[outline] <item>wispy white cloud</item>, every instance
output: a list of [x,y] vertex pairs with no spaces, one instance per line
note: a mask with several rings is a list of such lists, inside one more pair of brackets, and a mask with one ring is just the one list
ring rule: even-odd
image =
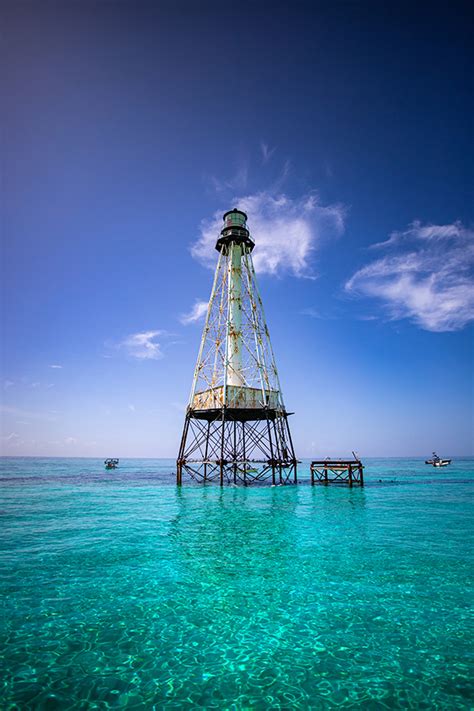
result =
[[223,193],[227,191],[245,190],[247,188],[249,173],[249,167],[247,161],[242,160],[238,166],[233,176],[227,179],[220,179],[213,175],[209,176],[206,178],[209,182],[213,190],[218,193]]
[[302,315],[309,316],[309,317],[317,319],[322,318],[320,312],[316,309],[313,307],[306,307],[308,308],[304,308],[301,312]]
[[54,383],[47,383],[39,381],[30,382],[26,380],[22,381],[29,387],[32,389],[37,390],[47,390],[52,388],[55,387]]
[[208,301],[196,300],[193,306],[189,312],[180,316],[180,322],[184,325],[188,325],[199,321],[205,317],[207,311],[208,305]]
[[8,390],[14,386],[20,389],[28,388],[34,390],[44,390],[50,389],[54,387],[54,383],[47,383],[43,381],[31,381],[27,376],[23,376],[16,380],[5,379],[3,382],[3,389]]
[[21,408],[8,406],[0,404],[0,411],[6,415],[10,415],[21,418],[26,419],[42,420],[52,422],[56,420],[56,415],[55,411],[49,411],[45,412],[25,410]]
[[62,365],[58,364],[51,364],[49,367],[53,369],[62,369],[63,367]]
[[425,330],[439,332],[459,330],[474,318],[474,231],[464,227],[460,222],[444,225],[423,225],[416,220],[405,231],[392,233],[388,240],[372,246],[377,249],[388,249],[390,254],[371,262],[356,272],[345,284],[346,291],[353,294],[377,298],[381,300],[390,318],[395,319],[408,318]]
[[24,441],[16,432],[13,431],[8,434],[0,437],[0,441],[5,452],[9,452],[17,450],[17,448],[23,445]]
[[355,318],[360,321],[374,321],[378,320],[377,316],[373,315],[367,315],[361,314],[363,315],[359,315]]
[[[346,210],[341,204],[323,205],[317,194],[313,192],[294,199],[284,194],[276,195],[273,191],[264,191],[233,199],[232,204],[247,213],[250,230],[256,245],[253,256],[256,272],[277,275],[290,274],[297,277],[314,277],[313,259],[318,248],[325,239],[339,236],[344,231]],[[201,235],[191,250],[193,257],[204,265],[212,268],[215,262],[214,251],[216,239],[222,227],[222,210],[214,214],[213,219],[201,222]]]
[[275,152],[276,148],[277,147],[270,148],[267,143],[261,142],[260,147],[262,155],[262,160],[263,164],[266,164],[271,158]]
[[291,173],[292,167],[291,160],[287,159],[284,163],[282,168],[276,178],[267,192],[272,195],[276,196],[282,194],[284,191],[284,185],[286,184],[287,180]]
[[134,413],[136,412],[136,408],[134,404],[129,404],[128,407],[129,410]]
[[118,347],[126,352],[131,357],[141,360],[146,360],[150,359],[157,360],[162,358],[163,354],[161,344],[156,339],[160,336],[166,335],[166,332],[161,330],[152,330],[148,331],[131,334],[125,338],[122,342],[118,344]]
[[371,245],[372,249],[391,247],[409,242],[409,240],[418,240],[435,243],[446,240],[452,240],[456,241],[468,239],[472,239],[472,232],[465,228],[460,221],[445,225],[424,225],[419,221],[415,221],[404,231],[395,231],[391,233],[388,240]]
[[330,320],[337,319],[339,316],[337,309],[326,309],[322,311],[314,307],[307,307],[299,311],[301,315],[309,317],[313,319],[326,320]]
[[324,164],[324,171],[327,178],[331,179],[334,175],[333,167],[329,161],[325,161]]

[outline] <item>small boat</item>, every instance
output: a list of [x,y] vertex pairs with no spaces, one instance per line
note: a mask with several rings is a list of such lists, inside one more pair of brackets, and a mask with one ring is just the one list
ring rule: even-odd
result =
[[104,461],[105,467],[107,469],[116,469],[119,463],[119,459],[109,458]]
[[429,464],[435,467],[442,467],[446,466],[450,464],[452,460],[450,459],[443,459],[439,457],[436,453],[437,452],[433,452],[433,454],[432,459],[426,460],[425,459],[425,464]]

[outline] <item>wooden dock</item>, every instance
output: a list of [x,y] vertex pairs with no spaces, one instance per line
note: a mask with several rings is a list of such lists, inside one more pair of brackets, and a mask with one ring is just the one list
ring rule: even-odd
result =
[[356,459],[352,460],[327,460],[316,460],[311,462],[311,484],[330,484],[334,483],[341,484],[346,484],[350,486],[357,485],[364,486],[363,471],[364,467],[361,461]]

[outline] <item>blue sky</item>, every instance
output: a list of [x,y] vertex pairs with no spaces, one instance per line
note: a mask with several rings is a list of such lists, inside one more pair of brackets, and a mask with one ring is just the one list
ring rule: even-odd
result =
[[2,453],[14,455],[175,457],[202,327],[202,304],[209,298],[219,215],[235,205],[246,208],[256,245],[254,257],[287,407],[293,412],[292,429],[298,456],[348,455],[352,449],[368,455],[473,454],[473,389],[474,249],[472,157],[472,90],[467,5],[348,3],[296,3],[224,2],[4,3],[4,60],[2,156]]

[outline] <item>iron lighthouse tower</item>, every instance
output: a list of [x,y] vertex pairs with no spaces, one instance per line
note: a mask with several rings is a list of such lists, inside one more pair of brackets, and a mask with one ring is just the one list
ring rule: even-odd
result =
[[296,482],[297,464],[274,355],[258,289],[251,255],[254,245],[247,226],[247,214],[235,208],[223,215],[224,225],[215,245],[219,255],[191,390],[177,462],[177,483],[181,485],[184,474],[198,481],[214,481],[246,484],[255,481],[270,480],[274,483]]

